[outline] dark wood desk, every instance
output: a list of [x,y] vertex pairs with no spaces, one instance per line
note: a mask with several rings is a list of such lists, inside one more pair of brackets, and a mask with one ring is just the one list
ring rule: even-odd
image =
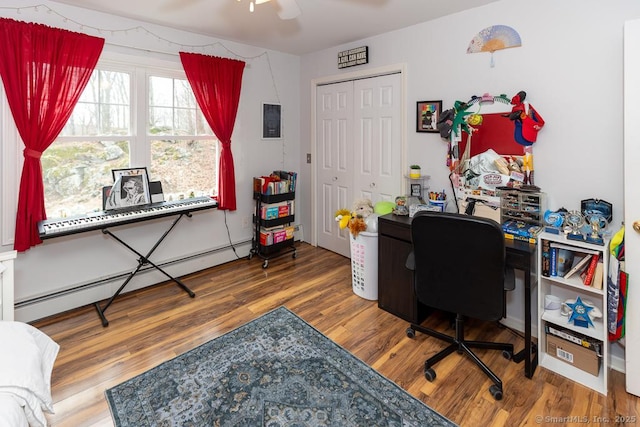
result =
[[[413,288],[413,273],[405,267],[405,262],[412,249],[411,234],[411,219],[407,216],[400,216],[390,214],[379,217],[378,222],[378,301],[379,307],[411,323],[421,324],[429,313],[429,308],[418,301]],[[524,271],[525,300],[524,304],[525,342],[524,349],[514,355],[513,360],[517,362],[525,361],[525,376],[531,379],[537,366],[537,350],[536,345],[532,340],[531,298],[532,280],[536,258],[536,245],[514,240],[506,239],[506,263],[508,267]]]

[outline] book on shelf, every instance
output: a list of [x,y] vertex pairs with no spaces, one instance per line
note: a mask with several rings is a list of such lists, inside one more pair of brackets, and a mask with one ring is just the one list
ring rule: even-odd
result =
[[550,276],[552,277],[556,277],[557,275],[557,266],[558,248],[552,247],[550,249]]
[[541,274],[546,277],[550,277],[550,241],[542,238],[541,243],[541,264],[542,262],[541,270]]
[[556,264],[556,275],[559,277],[564,277],[568,273],[572,266],[574,261],[575,257],[574,251],[566,249],[560,248],[553,248],[557,249]]
[[261,206],[260,218],[263,219],[270,220],[284,217],[294,215],[294,199],[286,201],[268,204]]
[[552,248],[556,248],[570,250],[576,252],[581,252],[591,254],[599,254],[600,252],[601,251],[581,247],[577,246],[568,245],[556,242],[551,242],[550,245]]
[[592,258],[593,254],[582,254],[582,256],[576,256],[573,265],[569,271],[564,275],[564,278],[567,279],[577,273],[580,273],[583,269],[588,267],[588,264]]
[[580,276],[582,281],[585,286],[591,286],[593,279],[594,274],[598,263],[599,255],[594,253],[591,257],[588,267],[581,272]]
[[597,263],[592,282],[591,286],[596,289],[603,289],[603,282],[604,278],[603,275],[603,271],[604,267],[602,259],[599,259]]
[[266,195],[282,194],[283,193],[295,192],[297,177],[297,172],[274,171],[270,176],[253,177],[253,189],[254,193],[260,193]]

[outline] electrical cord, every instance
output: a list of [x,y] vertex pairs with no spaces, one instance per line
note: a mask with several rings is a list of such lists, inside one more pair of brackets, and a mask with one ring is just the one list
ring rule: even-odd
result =
[[230,245],[237,259],[241,259],[241,258],[237,253],[235,246],[233,245],[228,224],[227,221],[227,209],[223,209],[224,215],[224,220]]

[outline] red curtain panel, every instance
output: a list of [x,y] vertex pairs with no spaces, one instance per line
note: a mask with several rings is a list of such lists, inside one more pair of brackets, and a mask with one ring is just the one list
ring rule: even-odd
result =
[[37,222],[46,219],[42,173],[40,157],[62,130],[89,80],[104,46],[104,39],[37,24],[2,18],[0,22],[0,71],[10,108],[20,135],[24,143],[24,164],[21,177],[17,211],[14,249],[24,251],[40,243]]
[[192,88],[199,106],[212,129],[221,144],[221,150],[219,164],[218,209],[236,210],[236,199],[234,165],[231,147],[231,136],[233,132],[241,92],[242,78],[245,62],[237,60],[204,55],[200,54],[180,52],[180,57],[188,80]]

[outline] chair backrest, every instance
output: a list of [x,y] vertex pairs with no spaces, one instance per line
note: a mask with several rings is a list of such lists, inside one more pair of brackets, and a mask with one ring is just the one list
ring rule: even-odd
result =
[[430,307],[483,320],[498,320],[503,316],[505,261],[505,247],[503,231],[498,223],[491,219],[454,213],[421,211],[412,218],[411,229],[415,261],[415,292],[419,301]]

